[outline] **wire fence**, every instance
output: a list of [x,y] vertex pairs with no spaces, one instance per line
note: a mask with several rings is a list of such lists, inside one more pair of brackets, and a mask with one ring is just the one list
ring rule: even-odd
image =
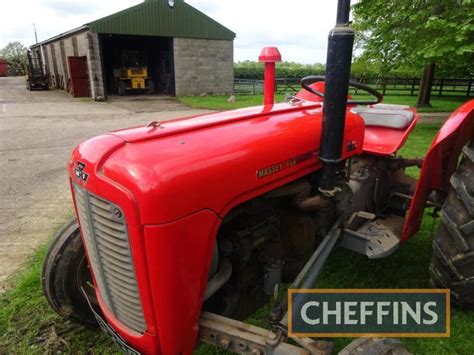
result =
[[[363,83],[379,91],[384,95],[393,96],[397,95],[402,96],[414,96],[418,95],[419,89],[420,78],[375,78],[364,77],[360,78],[352,78],[352,80]],[[470,97],[474,91],[473,84],[474,78],[438,78],[434,80],[432,88],[432,95],[437,96],[461,96]],[[234,79],[234,92],[239,95],[258,95],[263,93],[263,80],[243,79]],[[280,94],[293,94],[297,92],[301,89],[300,83],[300,78],[277,78],[275,81],[275,93]],[[357,93],[357,89],[351,92]]]

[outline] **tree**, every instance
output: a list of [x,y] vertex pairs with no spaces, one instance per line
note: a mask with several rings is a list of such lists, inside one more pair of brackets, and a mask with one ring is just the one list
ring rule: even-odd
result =
[[0,50],[0,57],[6,59],[9,65],[14,66],[20,66],[26,62],[27,58],[27,49],[22,43],[15,41],[17,42],[12,42],[8,43],[5,47]]
[[474,21],[472,15],[474,8],[474,1],[468,0],[362,0],[353,6],[354,26],[358,35],[357,44],[363,51],[362,57],[369,58],[379,61],[382,68],[387,71],[400,66],[413,67],[423,72],[420,84],[420,90],[417,102],[417,107],[430,106],[430,95],[436,68],[440,68],[444,72],[456,72],[460,75],[472,75],[474,58]]

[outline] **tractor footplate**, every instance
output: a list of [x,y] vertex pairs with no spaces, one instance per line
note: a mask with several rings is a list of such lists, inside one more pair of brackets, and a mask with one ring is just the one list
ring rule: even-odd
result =
[[341,246],[347,249],[352,250],[365,255],[372,259],[385,257],[393,253],[398,247],[400,243],[400,237],[405,218],[399,216],[391,215],[383,219],[377,217],[373,214],[365,212],[357,212],[352,215],[342,237]]

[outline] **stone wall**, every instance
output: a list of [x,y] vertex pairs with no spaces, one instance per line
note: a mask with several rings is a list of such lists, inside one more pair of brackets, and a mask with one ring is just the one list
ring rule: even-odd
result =
[[233,92],[233,81],[234,77],[233,68],[233,41],[183,38],[173,38],[175,80],[175,90],[177,96],[188,95],[213,94],[228,94]]

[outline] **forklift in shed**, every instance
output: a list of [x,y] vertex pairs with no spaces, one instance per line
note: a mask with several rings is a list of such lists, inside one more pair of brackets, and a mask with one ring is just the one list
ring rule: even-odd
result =
[[154,94],[155,90],[152,77],[149,76],[147,62],[145,53],[143,51],[133,50],[125,50],[121,52],[121,67],[114,70],[115,83],[117,88],[118,93],[121,97],[125,95],[130,91],[146,93],[150,95]]

